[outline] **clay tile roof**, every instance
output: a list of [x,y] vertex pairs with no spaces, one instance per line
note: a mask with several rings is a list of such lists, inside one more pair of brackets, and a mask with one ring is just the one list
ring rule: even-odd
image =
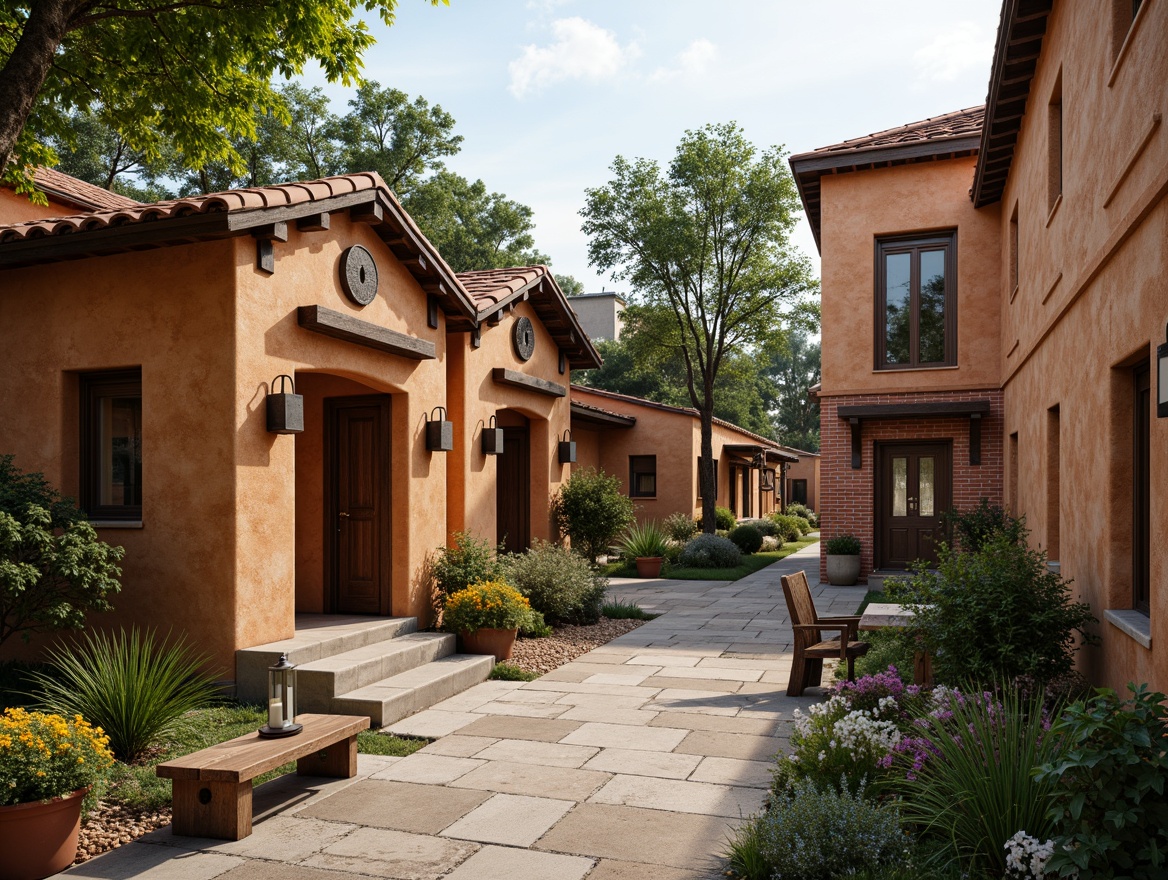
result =
[[47,167],[38,167],[33,176],[35,184],[54,200],[67,202],[85,210],[115,210],[135,207],[140,204],[133,199],[88,183],[79,179]]
[[550,273],[546,266],[531,266],[474,271],[458,273],[458,277],[472,299],[478,306],[480,311],[488,311],[493,307],[513,296],[543,277],[549,277]]
[[884,147],[972,135],[980,136],[985,114],[985,104],[914,122],[816,149],[811,153],[818,154],[852,151],[865,148]]

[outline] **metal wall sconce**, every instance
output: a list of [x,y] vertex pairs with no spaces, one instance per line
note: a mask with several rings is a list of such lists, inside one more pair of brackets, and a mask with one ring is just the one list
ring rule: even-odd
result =
[[[1158,377],[1157,390],[1157,418],[1163,418],[1168,417],[1168,341],[1157,346],[1157,373]],[[1168,337],[1168,328],[1166,328],[1166,337]]]
[[[281,374],[272,381],[273,389],[278,381],[281,391],[271,393],[266,396],[266,413],[267,431],[276,434],[288,434],[304,432],[304,411],[303,396],[295,393],[294,379],[285,374]],[[292,393],[285,393],[285,383],[292,385]]]
[[[426,447],[428,451],[448,452],[453,450],[453,426],[451,421],[447,420],[447,412],[445,407],[437,406],[431,412],[426,423]],[[441,412],[441,417],[437,419],[433,418],[435,412]]]
[[760,486],[761,490],[765,492],[773,492],[775,488],[775,470],[772,468],[765,468],[762,472]]
[[558,457],[561,464],[575,463],[577,459],[576,443],[572,438],[571,429],[566,429],[563,437],[558,444]]
[[489,418],[489,423],[485,426],[482,432],[482,452],[486,455],[502,455],[504,446],[504,434],[503,429],[497,427],[497,418],[493,415]]

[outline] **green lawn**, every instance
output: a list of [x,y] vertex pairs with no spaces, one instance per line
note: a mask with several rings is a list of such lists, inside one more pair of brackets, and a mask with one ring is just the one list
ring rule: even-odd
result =
[[[193,712],[184,717],[181,728],[151,751],[146,759],[132,765],[116,762],[101,797],[108,801],[156,809],[171,804],[171,780],[156,778],[155,765],[257,730],[267,718],[260,707],[232,703]],[[362,753],[401,756],[408,755],[424,746],[428,740],[397,737],[366,731],[358,734],[358,751]],[[256,785],[295,770],[295,762],[290,762],[254,779]]]
[[[672,579],[693,580],[736,580],[758,571],[791,554],[818,541],[818,537],[808,536],[796,542],[785,543],[780,550],[756,553],[749,556],[744,556],[740,565],[734,568],[684,568],[674,565],[667,565],[661,577]],[[635,563],[613,563],[602,568],[604,575],[612,577],[636,577]]]

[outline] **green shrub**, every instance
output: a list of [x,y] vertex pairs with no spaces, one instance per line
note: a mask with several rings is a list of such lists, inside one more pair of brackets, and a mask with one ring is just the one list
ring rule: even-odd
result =
[[694,519],[683,513],[674,513],[665,519],[662,525],[664,530],[671,540],[681,543],[687,541],[699,531],[699,525]]
[[136,628],[116,634],[86,633],[78,644],[48,651],[50,672],[33,672],[39,705],[50,711],[68,716],[79,714],[104,730],[116,757],[130,762],[175,729],[184,713],[209,705],[218,695],[212,680],[200,672],[207,659],[194,653],[183,636],[172,642],[158,641],[151,630],[140,633]]
[[780,538],[784,543],[796,541],[802,536],[796,517],[780,514],[771,514],[770,519],[775,524],[776,530],[776,536]]
[[478,539],[468,532],[456,532],[453,546],[438,548],[438,557],[433,569],[437,589],[442,596],[447,597],[473,584],[495,580],[499,578],[499,564],[488,541]]
[[113,547],[98,539],[94,529],[72,502],[64,498],[38,473],[25,473],[14,467],[12,454],[0,456],[0,645],[17,633],[26,641],[32,633],[63,629],[81,629],[87,612],[112,610],[108,597],[120,590],[122,547]]
[[772,519],[768,517],[754,521],[751,524],[756,527],[764,538],[769,537],[775,537],[778,533],[778,528]]
[[542,613],[531,608],[529,620],[519,626],[519,635],[526,638],[546,638],[554,634],[554,629],[547,623]]
[[525,670],[513,664],[502,662],[497,662],[488,677],[492,680],[517,681],[532,681],[540,677],[538,673]]
[[763,536],[760,530],[752,524],[743,524],[735,527],[730,533],[729,538],[739,549],[743,554],[748,555],[758,552],[762,545]]
[[801,537],[810,534],[813,529],[809,520],[802,516],[789,514],[788,515],[793,517],[799,529]]
[[472,633],[484,628],[505,629],[519,629],[526,625],[530,625],[532,612],[529,600],[519,591],[510,585],[499,581],[486,581],[477,583],[449,596],[443,609],[442,626],[446,631],[456,633]]
[[897,783],[904,820],[924,837],[944,846],[938,856],[952,867],[958,864],[978,875],[1001,877],[1006,873],[1006,844],[1019,830],[1045,841],[1054,827],[1047,813],[1054,787],[1051,781],[1037,779],[1033,771],[1042,764],[1060,761],[1066,741],[1045,728],[1044,695],[1040,690],[1024,698],[1013,688],[997,688],[994,693],[949,694],[947,703],[922,718],[915,742],[903,741],[895,768],[905,769],[907,777]]
[[618,601],[611,601],[603,604],[601,610],[602,616],[609,619],[623,619],[652,620],[660,615],[649,613],[634,603]]
[[1119,877],[1147,880],[1168,876],[1168,753],[1163,746],[1168,739],[1168,714],[1163,693],[1148,692],[1146,685],[1129,685],[1133,698],[1123,703],[1113,690],[1100,690],[1092,700],[1072,704],[1051,731],[1066,740],[1068,751],[1055,760],[1044,763],[1038,773],[1038,781],[1052,787],[1049,816],[1057,830],[1055,851],[1047,865],[1062,876],[1077,868],[1079,880]]
[[825,542],[826,555],[857,555],[861,553],[861,542],[857,537],[851,534],[843,534],[832,537]]
[[[857,677],[881,673],[891,667],[896,669],[899,676],[905,684],[912,684],[914,680],[914,651],[907,639],[895,629],[888,628],[863,634],[863,639],[871,644],[868,653],[855,660],[855,673]],[[846,675],[846,664],[838,664],[836,670],[836,675],[840,678]]]
[[728,855],[732,868],[741,876],[750,880],[823,880],[903,862],[909,851],[909,840],[902,830],[896,810],[865,798],[862,790],[856,794],[831,788],[821,788],[806,779],[773,799],[768,812],[754,818],[735,833]]
[[507,556],[502,559],[505,578],[530,600],[532,607],[541,613],[549,624],[593,624],[599,620],[600,609],[607,586],[607,579],[595,572],[586,559],[555,544],[536,540],[526,553]]
[[589,468],[572,472],[571,477],[559,489],[553,499],[552,513],[561,534],[569,537],[576,551],[584,555],[590,562],[595,563],[599,555],[606,553],[613,539],[634,521],[634,504],[622,491],[620,478]]
[[741,563],[741,552],[737,546],[727,538],[715,535],[701,534],[690,540],[684,548],[678,558],[678,565],[689,568],[735,568]]
[[668,546],[668,539],[666,533],[655,521],[650,520],[643,523],[634,523],[629,526],[620,545],[623,558],[630,559],[660,557],[664,557]]
[[788,515],[801,517],[807,520],[813,526],[817,526],[818,522],[816,513],[803,504],[796,502],[792,502],[787,505],[783,512]]
[[994,537],[1001,535],[1013,543],[1024,543],[1026,536],[1024,519],[1012,517],[1003,507],[989,504],[984,497],[980,500],[978,507],[970,511],[961,512],[954,508],[944,513],[942,518],[946,525],[955,532],[956,543],[964,552],[978,552]]
[[942,682],[1010,680],[1025,676],[1044,686],[1071,673],[1077,631],[1085,642],[1096,640],[1083,630],[1095,620],[1088,605],[1071,601],[1069,583],[1047,569],[1045,555],[1002,533],[992,536],[979,552],[957,553],[942,543],[937,545],[938,559],[936,571],[919,568],[907,582],[885,584],[889,597],[898,603],[923,604],[905,631],[933,655],[935,677]]
[[733,529],[737,523],[737,519],[732,511],[725,507],[715,506],[715,521],[716,529],[729,530]]

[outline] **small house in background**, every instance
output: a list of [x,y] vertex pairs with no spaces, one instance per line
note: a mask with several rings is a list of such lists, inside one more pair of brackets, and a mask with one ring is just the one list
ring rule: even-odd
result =
[[619,339],[623,328],[622,313],[626,304],[624,299],[614,291],[576,295],[569,298],[569,303],[576,313],[580,324],[591,339],[596,342]]

